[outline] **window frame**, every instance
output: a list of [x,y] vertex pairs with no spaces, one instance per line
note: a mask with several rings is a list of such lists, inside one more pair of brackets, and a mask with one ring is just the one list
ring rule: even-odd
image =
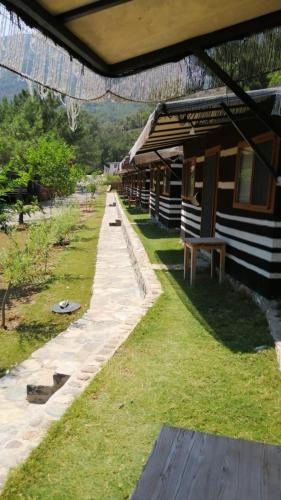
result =
[[[184,200],[190,201],[194,198],[195,192],[196,174],[196,170],[197,160],[196,156],[191,156],[193,157],[185,158],[183,161],[182,187],[182,191],[181,198]],[[189,172],[189,177],[192,169],[188,168],[188,165],[192,166],[193,163],[195,167],[194,183],[193,186],[193,194],[186,195],[186,191],[187,187],[188,183],[187,184],[188,176],[188,170]]]
[[[271,213],[273,212],[275,200],[276,184],[272,176],[270,176],[267,193],[267,201],[266,205],[257,205],[247,201],[246,203],[237,201],[238,188],[239,184],[240,158],[240,151],[245,147],[249,147],[249,144],[245,141],[240,141],[237,146],[236,164],[235,171],[235,185],[233,195],[233,208],[237,208],[256,212]],[[271,141],[272,143],[272,154],[271,163],[274,170],[277,170],[279,146],[280,141],[271,131],[254,137],[252,139],[256,144],[260,144]],[[255,168],[257,160],[255,153],[253,153],[252,169],[250,191],[250,200],[252,197],[253,181]]]

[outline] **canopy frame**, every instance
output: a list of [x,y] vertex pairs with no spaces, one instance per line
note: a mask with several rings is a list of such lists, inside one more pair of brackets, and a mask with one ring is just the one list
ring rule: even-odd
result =
[[[263,112],[260,107],[249,94],[246,93],[240,85],[231,78],[229,74],[224,71],[215,60],[210,57],[204,50],[198,49],[194,49],[194,55],[199,59],[213,72],[214,72],[217,77],[224,82],[226,86],[230,88],[236,96],[240,98],[242,102],[248,106],[253,113],[270,131],[274,133],[281,139],[281,135],[280,126],[277,125],[268,114]],[[224,111],[226,109],[223,107]]]
[[220,105],[227,115],[229,119],[235,128],[241,136],[244,139],[254,152],[258,159],[269,172],[276,182],[277,180],[277,174],[270,163],[265,157],[258,146],[241,128],[231,111],[226,104],[222,102]]

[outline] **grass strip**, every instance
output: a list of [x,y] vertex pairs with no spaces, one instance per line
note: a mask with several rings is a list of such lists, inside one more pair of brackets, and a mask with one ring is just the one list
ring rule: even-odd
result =
[[[70,244],[62,249],[54,250],[51,259],[52,275],[42,286],[35,287],[34,289],[18,290],[12,297],[12,307],[9,313],[11,322],[14,315],[18,324],[14,329],[7,331],[0,330],[0,375],[5,373],[12,366],[27,358],[31,353],[53,337],[66,329],[70,323],[82,315],[88,307],[90,300],[100,226],[104,212],[105,196],[103,193],[96,199],[92,215],[84,219],[79,226],[73,233]],[[82,307],[78,312],[72,315],[56,315],[51,312],[53,304],[65,299],[80,303]],[[6,236],[2,235],[2,244]],[[24,237],[22,232],[20,238]]]

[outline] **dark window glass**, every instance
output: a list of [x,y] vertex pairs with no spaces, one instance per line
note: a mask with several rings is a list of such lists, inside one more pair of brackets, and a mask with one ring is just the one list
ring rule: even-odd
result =
[[244,147],[239,150],[238,174],[237,178],[238,184],[236,195],[236,201],[242,203],[250,203],[251,199],[251,190],[252,174],[254,153],[250,147]]
[[[268,196],[271,179],[271,176],[267,168],[255,157],[254,173],[253,177],[252,190],[252,204],[254,205],[267,206],[268,202]],[[271,165],[272,159],[272,148],[273,144],[271,140],[266,142],[257,144],[258,148]]]

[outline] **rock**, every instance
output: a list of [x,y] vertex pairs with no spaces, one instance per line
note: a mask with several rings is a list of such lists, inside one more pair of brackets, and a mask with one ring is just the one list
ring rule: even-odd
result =
[[85,373],[82,373],[77,376],[77,377],[79,380],[86,381],[90,379],[90,375],[89,375]]
[[15,440],[13,441],[8,442],[6,446],[4,447],[7,448],[11,449],[18,448],[19,448],[24,444],[20,441]]

